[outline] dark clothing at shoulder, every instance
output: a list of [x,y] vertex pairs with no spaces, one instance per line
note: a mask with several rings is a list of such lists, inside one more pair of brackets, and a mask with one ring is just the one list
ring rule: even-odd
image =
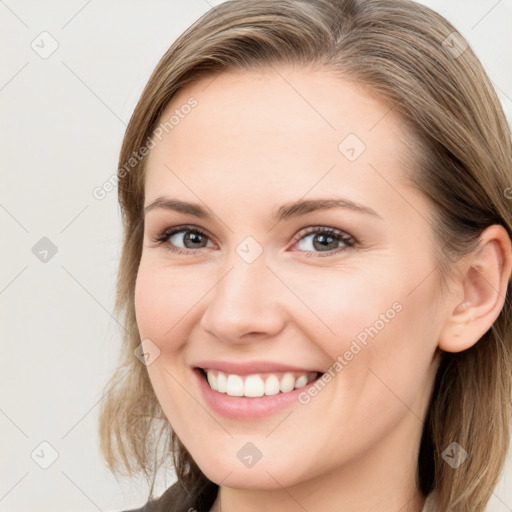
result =
[[[219,486],[209,480],[199,493],[189,493],[183,486],[180,481],[177,481],[163,493],[160,497],[155,500],[150,500],[140,508],[127,510],[123,512],[209,512],[216,498],[218,492]],[[195,498],[192,494],[196,494]]]

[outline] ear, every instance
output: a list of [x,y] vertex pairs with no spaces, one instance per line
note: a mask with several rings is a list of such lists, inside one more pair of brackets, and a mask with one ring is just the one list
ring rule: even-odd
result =
[[504,305],[512,267],[512,242],[505,228],[500,225],[492,225],[485,229],[480,236],[478,247],[469,255],[463,258],[456,264],[458,268],[455,291],[448,302],[450,309],[440,335],[438,345],[440,349],[449,352],[460,352],[473,346],[489,329],[498,317]]

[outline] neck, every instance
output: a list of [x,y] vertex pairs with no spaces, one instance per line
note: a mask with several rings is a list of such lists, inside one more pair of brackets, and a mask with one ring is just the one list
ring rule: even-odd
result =
[[282,510],[298,512],[306,511],[311,512],[330,510],[363,511],[382,512],[386,511],[395,512],[399,510],[401,512],[422,512],[425,504],[426,498],[418,492],[407,501],[404,501],[406,497],[401,500],[388,501],[385,506],[381,501],[379,505],[370,504],[366,499],[365,495],[362,496],[360,502],[356,504],[350,509],[340,504],[343,497],[339,497],[329,505],[325,505],[328,500],[322,500],[320,505],[312,505],[310,499],[305,505],[295,498],[289,491],[281,496],[276,495],[272,497],[272,505],[268,506],[269,502],[268,498],[263,500],[263,503],[259,502],[260,497],[239,495],[231,492],[237,490],[224,487],[221,487],[218,494],[215,502],[209,512],[231,512],[235,510],[246,510],[247,512],[260,510],[264,507],[266,511]]

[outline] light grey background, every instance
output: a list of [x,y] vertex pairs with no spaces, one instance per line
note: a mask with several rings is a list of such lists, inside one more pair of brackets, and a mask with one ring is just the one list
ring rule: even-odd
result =
[[[2,343],[0,402],[0,511],[115,511],[142,505],[149,489],[142,480],[117,480],[108,472],[98,450],[97,417],[103,387],[116,366],[121,331],[111,314],[116,273],[121,244],[121,225],[115,189],[100,201],[91,192],[116,172],[117,158],[124,131],[137,100],[157,61],[178,35],[215,3],[210,1],[60,0],[44,1],[0,0],[1,61],[0,72],[2,183],[0,190],[0,223],[2,231],[2,264],[0,268],[0,320]],[[469,41],[482,60],[502,100],[510,121],[512,114],[512,30],[512,0],[422,1],[447,17]],[[512,456],[509,452],[509,463],[488,509],[493,512],[512,512]],[[45,236],[57,247],[57,253],[42,263],[31,250]],[[159,482],[158,493],[175,480],[171,474]],[[47,470],[38,464],[51,462],[52,449],[59,456]],[[56,51],[45,59],[40,55],[58,44]]]

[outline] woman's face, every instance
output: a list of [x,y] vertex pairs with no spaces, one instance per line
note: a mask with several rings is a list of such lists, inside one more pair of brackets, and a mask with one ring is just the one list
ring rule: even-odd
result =
[[[365,94],[362,88],[321,71],[279,67],[279,73],[272,70],[224,74],[205,78],[179,91],[162,116],[147,162],[145,188],[146,211],[142,254],[135,292],[137,322],[145,351],[149,353],[147,371],[159,401],[174,430],[207,477],[226,486],[258,489],[287,487],[324,475],[344,476],[346,483],[358,478],[360,471],[414,474],[423,421],[437,364],[434,355],[442,319],[432,229],[428,220],[433,210],[425,198],[403,182],[405,146],[399,119],[385,105]],[[210,369],[222,392],[211,389],[198,367]],[[326,376],[302,386],[311,372],[324,372]],[[154,242],[168,228],[180,228],[163,242]],[[231,396],[246,392],[264,397]],[[319,207],[318,201],[340,201]]]

